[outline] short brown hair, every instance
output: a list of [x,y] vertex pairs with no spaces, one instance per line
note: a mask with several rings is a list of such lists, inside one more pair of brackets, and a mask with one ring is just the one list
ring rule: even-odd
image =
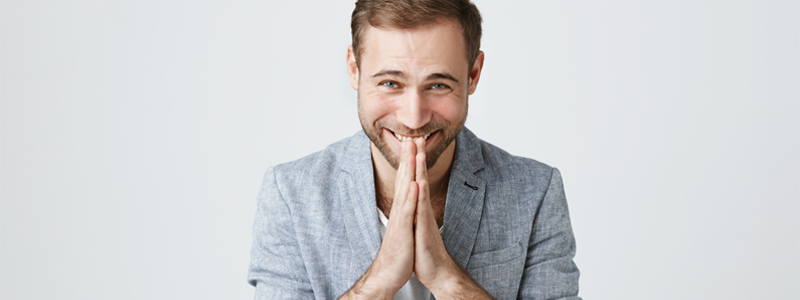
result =
[[351,18],[352,45],[357,65],[360,67],[360,56],[363,51],[362,45],[363,37],[367,25],[377,28],[387,28],[410,29],[437,23],[444,19],[452,19],[458,21],[461,26],[466,47],[467,59],[471,68],[479,54],[482,29],[481,25],[482,19],[476,6],[469,0],[357,0]]

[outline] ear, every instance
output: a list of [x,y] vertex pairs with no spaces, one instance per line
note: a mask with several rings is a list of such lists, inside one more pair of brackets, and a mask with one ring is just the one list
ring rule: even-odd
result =
[[354,90],[358,90],[359,78],[359,71],[358,66],[355,59],[355,54],[353,50],[353,45],[349,45],[347,51],[347,63],[346,61],[348,75],[351,86]]
[[479,50],[479,54],[476,59],[470,72],[469,77],[469,95],[471,95],[475,92],[481,73],[483,67],[484,59],[484,52]]

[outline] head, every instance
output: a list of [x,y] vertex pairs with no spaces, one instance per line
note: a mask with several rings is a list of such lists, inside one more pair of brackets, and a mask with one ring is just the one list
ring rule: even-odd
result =
[[477,8],[467,0],[446,0],[442,1],[424,0],[393,0],[358,0],[351,21],[353,43],[348,50],[348,73],[351,84],[358,92],[358,110],[362,127],[374,145],[392,167],[397,168],[400,150],[400,142],[404,137],[417,138],[427,138],[426,144],[427,164],[429,169],[434,166],[443,152],[454,149],[453,142],[462,129],[466,120],[468,108],[468,96],[475,91],[483,63],[483,54],[480,50],[481,19]]
[[466,57],[471,68],[480,53],[480,44],[482,32],[480,12],[470,0],[357,0],[351,19],[352,46],[354,53],[356,64],[360,66],[360,57],[363,52],[365,31],[370,27],[379,28],[412,29],[434,24],[446,19],[453,20],[460,24],[463,38]]

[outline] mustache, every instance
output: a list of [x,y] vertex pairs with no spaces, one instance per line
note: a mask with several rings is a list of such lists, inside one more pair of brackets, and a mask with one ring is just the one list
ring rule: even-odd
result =
[[449,127],[449,122],[442,120],[433,120],[426,124],[422,127],[418,129],[412,129],[400,123],[390,121],[382,120],[383,119],[375,121],[375,128],[385,128],[395,133],[407,136],[422,136],[436,131],[445,129]]

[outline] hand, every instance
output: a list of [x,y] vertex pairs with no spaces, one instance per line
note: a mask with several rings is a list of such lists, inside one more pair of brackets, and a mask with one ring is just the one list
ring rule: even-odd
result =
[[400,163],[397,169],[393,201],[389,215],[390,216],[379,252],[373,263],[364,275],[342,298],[348,298],[359,295],[366,299],[391,299],[403,285],[407,283],[412,273],[414,265],[414,235],[413,230],[416,207],[419,196],[419,189],[417,184],[414,180],[415,174],[415,157],[417,149],[411,141],[403,141],[402,146]]
[[341,299],[361,298],[366,299],[391,299],[403,285],[407,284],[413,270],[422,284],[426,286],[434,296],[440,299],[452,298],[458,294],[459,298],[480,299],[492,299],[468,273],[450,257],[442,240],[431,204],[427,170],[424,139],[418,139],[413,142],[403,140],[400,159],[395,182],[394,197],[386,230],[378,255],[368,270]]
[[430,192],[424,147],[426,142],[422,139],[416,141],[417,148],[416,161],[416,181],[419,187],[417,203],[414,235],[415,243],[415,249],[414,272],[422,284],[426,286],[437,299],[461,298],[470,299],[493,299],[457,262],[455,262],[447,251],[442,239],[431,203]]
[[442,240],[431,204],[427,168],[426,164],[425,143],[424,139],[417,139],[415,143],[416,149],[416,181],[419,187],[414,236],[415,242],[415,252],[414,271],[420,282],[431,290],[443,285],[455,263],[447,252]]

